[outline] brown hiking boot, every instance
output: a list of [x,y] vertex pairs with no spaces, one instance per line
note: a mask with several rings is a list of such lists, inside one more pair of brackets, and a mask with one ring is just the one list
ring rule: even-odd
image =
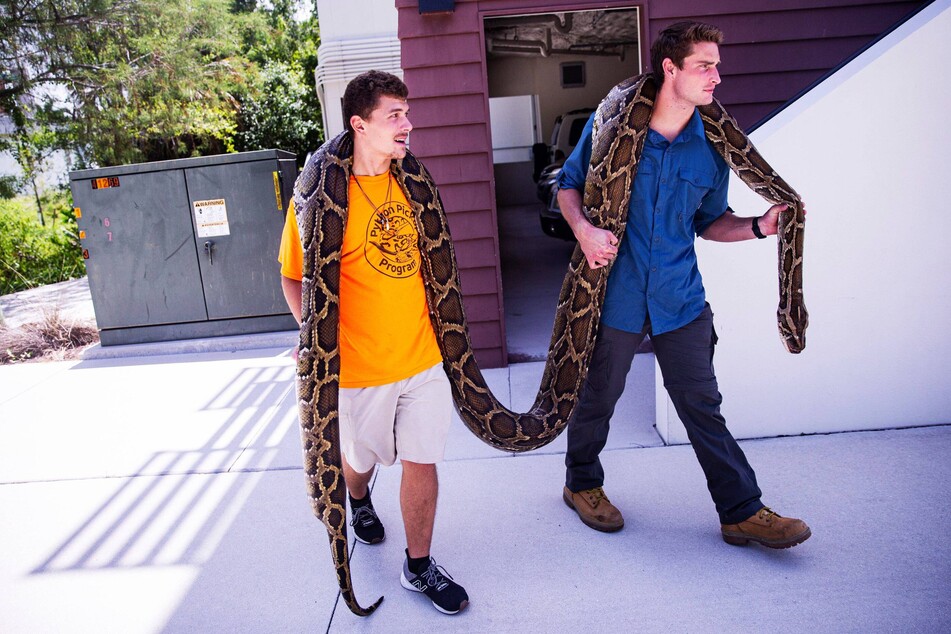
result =
[[721,525],[721,531],[724,541],[733,545],[743,545],[753,541],[770,548],[779,549],[789,548],[803,542],[811,536],[811,530],[802,520],[780,516],[769,508],[764,507],[751,517],[737,524]]
[[593,529],[605,532],[614,532],[620,530],[625,523],[619,510],[609,501],[601,487],[590,489],[575,493],[564,487],[563,498],[567,506],[577,512],[582,522]]

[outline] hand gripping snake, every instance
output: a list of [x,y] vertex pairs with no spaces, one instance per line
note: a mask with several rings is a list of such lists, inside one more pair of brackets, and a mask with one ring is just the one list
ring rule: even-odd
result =
[[[608,268],[590,269],[579,246],[575,248],[559,297],[547,362],[534,404],[528,413],[514,413],[498,402],[485,383],[470,342],[457,266],[447,221],[436,186],[427,170],[409,151],[403,159],[391,162],[391,169],[415,212],[428,308],[458,412],[465,425],[481,440],[501,450],[524,453],[553,441],[566,426],[580,394],[597,331]],[[326,143],[311,157],[295,184],[295,205],[304,254],[302,285],[302,319],[297,374],[305,475],[314,512],[328,530],[341,595],[354,614],[367,616],[381,603],[382,597],[368,608],[361,608],[354,595],[348,559],[345,485],[341,465],[338,418],[338,383],[340,367],[338,337],[340,253],[346,224],[353,141],[346,131]],[[595,120],[592,153],[583,199],[586,213],[593,224],[611,231],[620,239],[624,233],[628,204],[637,164],[647,132],[657,88],[651,75],[633,77],[615,87],[598,107]],[[802,351],[808,317],[802,298],[803,209],[799,197],[768,165],[717,100],[699,108],[708,139],[732,169],[751,189],[770,202],[790,205],[779,220],[779,266],[780,296],[778,322],[782,339],[790,353]]]

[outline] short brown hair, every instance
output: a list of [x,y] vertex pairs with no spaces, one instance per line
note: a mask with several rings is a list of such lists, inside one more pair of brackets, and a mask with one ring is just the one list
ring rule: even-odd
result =
[[348,84],[343,95],[343,113],[346,129],[353,132],[350,120],[354,115],[367,119],[378,104],[381,96],[388,96],[406,100],[408,96],[408,88],[400,78],[386,72],[371,70],[354,77]]
[[693,21],[677,22],[661,31],[651,48],[651,62],[653,74],[658,85],[662,84],[664,80],[663,60],[669,57],[678,68],[683,68],[684,59],[691,54],[694,44],[702,42],[711,42],[719,45],[723,39],[723,32],[718,28],[709,24]]

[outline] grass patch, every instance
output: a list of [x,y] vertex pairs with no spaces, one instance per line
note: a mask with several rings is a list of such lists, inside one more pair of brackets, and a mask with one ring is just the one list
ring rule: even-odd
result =
[[78,236],[78,230],[68,194],[63,192],[54,192],[44,198],[45,204],[44,211],[45,225],[40,224],[34,202],[25,197],[8,200],[0,200],[0,295],[3,295],[79,277],[86,273]]
[[43,318],[37,322],[26,323],[16,327],[0,327],[0,364],[7,364],[43,361],[56,361],[78,359],[85,348],[99,341],[99,335],[94,321],[89,320],[81,321],[66,318],[57,309],[44,314]]

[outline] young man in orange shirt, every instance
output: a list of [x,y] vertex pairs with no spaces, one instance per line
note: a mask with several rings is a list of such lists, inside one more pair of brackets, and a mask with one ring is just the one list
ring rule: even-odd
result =
[[[454,614],[468,606],[467,592],[430,558],[438,485],[436,463],[442,460],[451,417],[451,392],[429,316],[420,267],[419,239],[413,210],[390,170],[391,160],[404,158],[412,125],[408,119],[407,88],[397,76],[371,70],[351,80],[343,97],[344,117],[353,140],[353,161],[348,193],[348,215],[340,263],[340,292],[339,341],[340,351],[339,418],[342,461],[356,539],[369,545],[384,541],[385,530],[370,501],[369,483],[377,464],[392,465],[398,458],[402,466],[400,501],[408,546],[400,583],[409,590],[424,593],[441,613]],[[288,211],[280,253],[283,292],[293,314],[300,324],[303,251],[293,207]]]

